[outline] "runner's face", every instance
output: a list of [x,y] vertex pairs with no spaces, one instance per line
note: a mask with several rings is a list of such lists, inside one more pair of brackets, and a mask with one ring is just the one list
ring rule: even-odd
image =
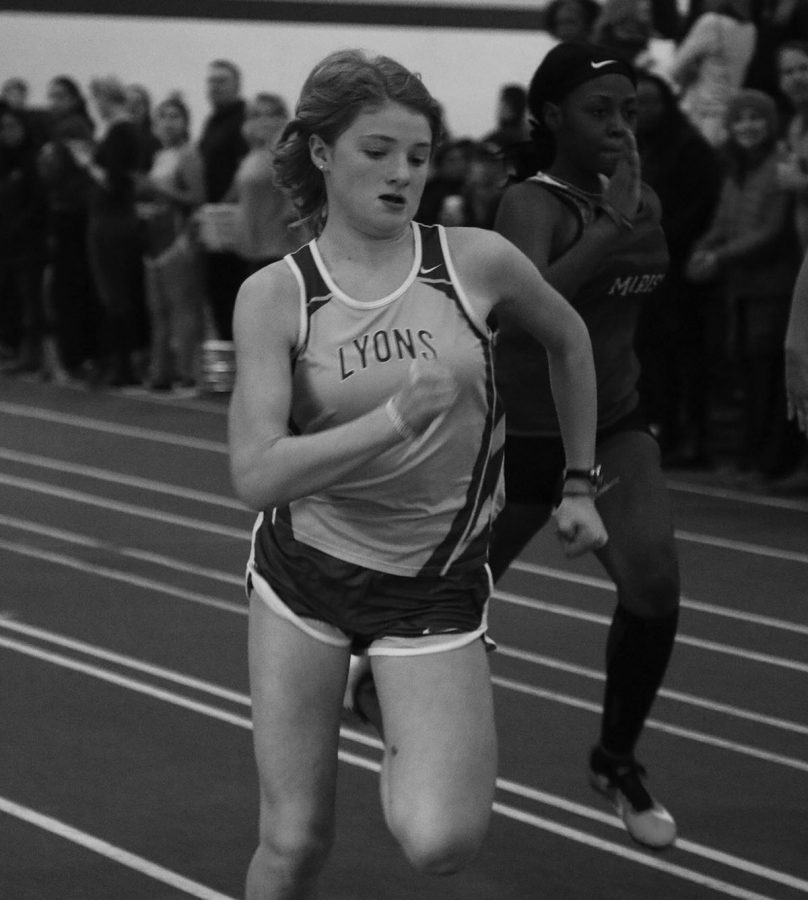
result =
[[637,123],[637,100],[635,87],[627,77],[617,74],[608,74],[585,83],[571,92],[560,104],[560,114],[555,134],[557,145],[557,159],[583,172],[611,175],[618,161],[625,151],[625,138],[628,131],[635,132]]
[[411,221],[418,207],[428,172],[432,138],[429,123],[425,116],[397,103],[388,102],[380,107],[368,108],[359,114],[348,129],[341,134],[332,145],[327,145],[318,138],[312,138],[312,156],[316,165],[322,165],[325,176],[328,201],[328,221],[345,220],[367,233],[393,235]]

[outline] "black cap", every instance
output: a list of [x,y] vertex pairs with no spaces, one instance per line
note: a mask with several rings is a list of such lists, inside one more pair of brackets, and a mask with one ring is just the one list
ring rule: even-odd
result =
[[606,48],[595,44],[573,41],[566,41],[558,44],[549,51],[534,74],[528,91],[529,107],[535,117],[540,116],[543,102],[559,102],[576,88],[590,80],[609,74],[619,74],[625,76],[636,86],[636,73],[632,65]]

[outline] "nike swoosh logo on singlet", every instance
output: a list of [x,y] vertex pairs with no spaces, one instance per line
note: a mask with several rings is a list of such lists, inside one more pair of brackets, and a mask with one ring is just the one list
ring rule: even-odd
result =
[[428,269],[421,267],[419,274],[422,275],[426,275],[434,271],[440,267],[440,263]]
[[604,66],[616,63],[616,60],[607,60],[599,62],[590,61],[590,64],[593,69],[598,69]]

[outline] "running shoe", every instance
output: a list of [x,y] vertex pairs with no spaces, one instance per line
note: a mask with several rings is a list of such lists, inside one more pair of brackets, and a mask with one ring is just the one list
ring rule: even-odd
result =
[[673,844],[676,838],[676,824],[669,812],[651,796],[645,784],[646,770],[633,757],[617,758],[608,755],[597,745],[591,752],[589,763],[589,776],[592,787],[610,801],[623,821],[630,836],[639,844],[657,850],[663,849]]

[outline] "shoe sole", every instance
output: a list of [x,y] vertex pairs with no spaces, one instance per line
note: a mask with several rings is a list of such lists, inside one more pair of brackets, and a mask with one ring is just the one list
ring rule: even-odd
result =
[[673,826],[673,836],[660,842],[652,842],[641,838],[632,827],[627,819],[627,811],[630,807],[628,803],[623,800],[619,791],[611,786],[607,777],[590,770],[589,775],[589,781],[592,788],[599,794],[609,801],[621,820],[627,832],[634,842],[647,849],[662,851],[672,846],[675,842],[677,834],[674,820],[666,810],[657,804],[656,807]]

